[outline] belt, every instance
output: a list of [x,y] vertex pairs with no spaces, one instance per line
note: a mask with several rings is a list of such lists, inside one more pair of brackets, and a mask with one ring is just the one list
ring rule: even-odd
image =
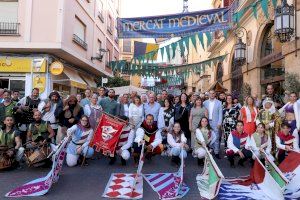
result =
[[85,143],[77,143],[73,141],[72,142],[73,144],[78,145],[83,145]]

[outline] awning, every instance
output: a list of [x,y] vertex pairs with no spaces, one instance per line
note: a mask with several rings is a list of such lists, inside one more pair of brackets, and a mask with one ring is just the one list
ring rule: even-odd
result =
[[53,76],[53,82],[56,83],[69,82],[69,85],[78,88],[85,89],[87,88],[87,84],[86,83],[79,75],[77,71],[66,67],[64,67],[63,73],[62,77],[61,75],[57,76]]
[[87,84],[87,86],[91,88],[92,89],[97,89],[97,85],[93,78],[91,76],[80,74],[80,75]]
[[131,85],[130,86],[126,86],[118,87],[110,88],[115,90],[115,94],[118,95],[131,93],[132,91],[136,91],[139,95],[144,94],[148,91],[148,90],[141,88]]

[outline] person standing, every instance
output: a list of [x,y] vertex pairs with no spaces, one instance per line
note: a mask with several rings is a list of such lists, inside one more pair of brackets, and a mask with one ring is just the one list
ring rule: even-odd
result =
[[84,108],[86,104],[87,105],[88,104],[89,106],[91,98],[92,94],[92,93],[91,89],[86,89],[85,92],[85,98],[80,101],[80,105]]
[[289,124],[291,128],[291,132],[292,132],[296,129],[300,130],[300,105],[297,101],[297,95],[295,92],[291,92],[289,96],[289,102],[284,105],[279,111],[279,113],[283,115],[284,121],[284,122]]
[[224,93],[223,91],[219,93],[218,100],[221,101],[223,107],[225,107],[226,101],[226,96],[225,91]]
[[100,100],[99,104],[102,108],[104,112],[109,114],[115,116],[117,115],[118,107],[119,106],[116,100],[115,99],[115,93],[114,89],[110,89],[108,93],[108,97],[105,98]]
[[190,105],[188,101],[187,96],[185,93],[182,93],[180,97],[180,103],[175,107],[174,112],[174,122],[179,122],[180,125],[182,130],[185,134],[185,135],[189,142],[188,141],[188,145],[191,139],[191,134],[189,128],[189,119],[190,109]]
[[245,105],[241,108],[240,113],[240,120],[243,121],[244,126],[244,130],[250,137],[256,130],[256,119],[258,114],[258,110],[255,106],[254,104],[254,100],[251,96],[247,96],[245,101]]
[[139,96],[136,96],[134,99],[133,103],[130,104],[129,109],[128,115],[129,117],[129,122],[133,124],[135,126],[135,130],[140,127],[140,126],[144,120],[144,110],[143,105]]
[[155,95],[154,93],[150,93],[149,96],[149,102],[145,104],[144,105],[144,112],[145,116],[149,115],[149,114],[153,115],[154,119],[154,123],[155,121],[157,124],[158,119],[159,111],[161,107],[160,104],[155,101],[156,96]]
[[93,94],[91,99],[90,104],[86,104],[84,108],[84,113],[87,117],[88,115],[90,125],[93,131],[94,130],[96,129],[100,119],[102,112],[102,108],[101,106],[97,104],[98,98],[97,94]]
[[236,126],[238,119],[239,114],[239,110],[236,105],[235,107],[233,104],[233,100],[231,95],[227,95],[226,99],[226,103],[223,109],[223,124],[222,122],[223,127],[224,139],[225,144],[225,148],[227,148],[227,140],[229,135],[236,127]]
[[195,132],[199,125],[200,120],[204,117],[208,117],[208,112],[206,108],[203,105],[202,99],[199,97],[197,97],[194,105],[191,109],[190,115],[189,118],[189,128],[191,132],[191,148],[194,149],[194,145],[196,141],[195,134]]
[[12,92],[12,101],[17,102],[15,103],[19,102],[20,98],[19,100],[20,92],[15,90],[15,91]]
[[97,103],[99,104],[101,100],[102,98],[103,100],[106,96],[105,95],[106,89],[103,87],[99,87],[98,90],[98,94],[99,94]]
[[162,90],[161,97],[161,101],[159,102],[162,108],[164,105],[165,101],[168,97],[168,92],[166,90]]
[[129,105],[130,107],[129,99],[129,95],[127,94],[123,94],[120,102],[119,103],[119,107],[118,112],[117,112],[119,116],[124,116],[128,117],[129,115]]
[[4,102],[0,103],[0,126],[1,126],[5,125],[3,123],[6,116],[14,116],[14,107],[16,106],[16,102],[12,101],[11,96],[11,92],[9,90],[5,90],[3,94],[3,101]]
[[216,139],[213,145],[214,152],[217,159],[220,159],[219,150],[220,152],[220,136],[221,138],[220,131],[222,123],[223,115],[223,110],[221,101],[217,100],[216,98],[216,94],[214,90],[210,90],[209,93],[209,99],[204,102],[204,107],[208,110],[209,122],[209,123],[216,135]]
[[262,98],[261,105],[260,107],[262,108],[263,107],[262,102],[267,98],[271,98],[275,104],[275,108],[278,109],[280,109],[284,104],[283,100],[280,95],[276,94],[274,90],[274,88],[272,84],[268,84],[270,85],[267,85],[266,92],[265,96]]

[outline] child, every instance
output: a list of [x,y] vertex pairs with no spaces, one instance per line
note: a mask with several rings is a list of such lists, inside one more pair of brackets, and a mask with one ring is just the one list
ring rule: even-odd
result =
[[197,130],[196,128],[196,138],[194,146],[194,155],[197,156],[198,160],[198,165],[202,165],[204,162],[203,158],[205,157],[206,153],[206,152],[205,148],[213,144],[216,139],[215,133],[213,131],[209,124],[208,118],[204,117],[200,120]]

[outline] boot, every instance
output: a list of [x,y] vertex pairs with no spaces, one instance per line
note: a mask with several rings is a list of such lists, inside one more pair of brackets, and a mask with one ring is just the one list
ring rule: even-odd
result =
[[121,164],[122,166],[126,166],[126,160],[121,157]]
[[238,161],[238,165],[242,166],[243,168],[244,166],[245,159],[241,159]]
[[116,157],[110,157],[110,160],[109,165],[113,165],[115,163],[116,159]]
[[204,160],[203,159],[199,159],[199,157],[197,160],[198,166],[203,166],[204,164]]
[[235,168],[234,159],[229,157],[228,159],[230,163],[230,167]]

